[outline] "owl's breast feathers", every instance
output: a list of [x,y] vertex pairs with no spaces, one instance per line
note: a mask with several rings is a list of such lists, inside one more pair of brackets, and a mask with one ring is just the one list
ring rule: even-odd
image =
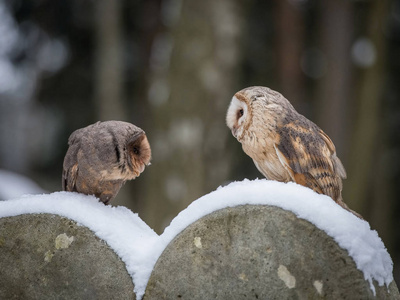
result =
[[300,115],[299,114],[295,120],[287,120],[277,127],[277,136],[275,142],[275,148],[278,158],[288,172],[293,181],[297,183],[310,188],[319,193],[325,194],[329,196],[337,202],[341,203],[342,180],[346,175],[343,165],[337,157],[334,144],[326,134],[312,122]]

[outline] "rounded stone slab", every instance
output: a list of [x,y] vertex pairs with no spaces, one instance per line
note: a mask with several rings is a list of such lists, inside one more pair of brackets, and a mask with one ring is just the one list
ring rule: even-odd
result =
[[57,215],[45,214],[27,214],[12,217],[0,218],[0,299],[135,299],[132,280],[126,269],[125,265],[104,241],[95,236],[93,232],[71,220]]
[[144,299],[316,299],[399,299],[399,293],[394,282],[389,285],[389,294],[386,287],[375,284],[377,294],[375,298],[369,284],[345,250],[341,249],[332,238],[309,222],[298,218],[292,213],[273,206],[259,206],[246,205],[220,210],[212,213],[191,224],[170,243],[158,260],[150,277]]

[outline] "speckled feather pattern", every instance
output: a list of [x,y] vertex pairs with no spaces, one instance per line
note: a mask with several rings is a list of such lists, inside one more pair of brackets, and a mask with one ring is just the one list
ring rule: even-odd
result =
[[346,178],[346,172],[340,160],[337,156],[334,144],[326,134],[315,124],[297,112],[287,99],[277,92],[265,87],[256,87],[244,88],[235,94],[228,109],[227,118],[227,124],[234,135],[242,145],[244,152],[252,158],[257,168],[266,178],[283,182],[293,181],[297,183],[310,188],[319,193],[328,195],[340,205],[349,210],[342,198],[342,179]]

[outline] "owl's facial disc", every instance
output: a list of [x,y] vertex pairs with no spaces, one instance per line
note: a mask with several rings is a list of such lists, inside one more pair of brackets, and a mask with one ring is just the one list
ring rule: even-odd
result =
[[144,171],[146,165],[150,165],[151,153],[151,148],[144,132],[137,137],[133,137],[131,141],[128,144],[128,156],[129,164],[132,168],[136,178],[138,176]]
[[246,119],[247,115],[247,106],[244,102],[240,100],[235,96],[234,96],[231,101],[230,105],[228,109],[226,119],[227,125],[231,130],[233,136],[240,141],[241,137],[243,133],[243,124]]

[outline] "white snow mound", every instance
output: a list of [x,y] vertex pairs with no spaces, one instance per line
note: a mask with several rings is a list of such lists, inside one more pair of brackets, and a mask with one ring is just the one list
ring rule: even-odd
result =
[[139,288],[147,285],[147,277],[143,277],[141,273],[150,274],[155,260],[147,254],[157,241],[159,236],[136,214],[125,207],[119,206],[118,207],[106,206],[93,196],[89,196],[81,194],[68,192],[57,192],[50,194],[24,196],[20,198],[6,201],[0,201],[0,218],[4,217],[35,213],[48,213],[63,216],[76,221],[79,224],[87,227],[93,231],[97,236],[105,241],[116,253],[126,265],[127,271],[131,276],[136,289],[136,284]]
[[300,218],[305,219],[324,231],[336,241],[340,247],[346,250],[356,263],[358,269],[363,272],[365,279],[369,281],[371,289],[376,293],[372,281],[376,280],[380,286],[384,284],[389,285],[393,280],[393,263],[382,241],[376,231],[372,230],[367,222],[356,217],[336,204],[332,199],[326,196],[317,194],[311,190],[293,183],[281,183],[264,179],[252,181],[248,180],[232,183],[200,198],[191,204],[177,216],[165,230],[163,234],[159,236],[133,212],[124,207],[105,206],[94,197],[75,193],[61,192],[44,195],[25,196],[17,199],[0,202],[0,217],[5,217],[31,213],[50,213],[60,215],[71,219],[89,228],[100,238],[106,241],[126,264],[127,269],[133,280],[137,299],[141,299],[144,294],[147,283],[156,261],[170,241],[189,225],[204,216],[222,208],[248,204],[259,205],[272,205],[291,211]]
[[363,272],[365,279],[369,281],[371,289],[375,295],[375,290],[372,281],[376,280],[380,286],[384,284],[389,285],[393,280],[393,262],[382,241],[375,230],[371,230],[369,223],[358,218],[335,203],[330,197],[318,194],[309,189],[294,183],[282,183],[264,179],[251,181],[246,179],[239,182],[234,182],[202,197],[192,203],[176,217],[172,221],[160,237],[160,243],[164,246],[153,248],[157,252],[153,255],[157,258],[172,239],[189,225],[202,217],[215,211],[227,207],[233,207],[246,204],[259,205],[273,205],[292,212],[297,216],[310,222],[333,238],[341,248],[345,249],[354,260],[358,269]]

